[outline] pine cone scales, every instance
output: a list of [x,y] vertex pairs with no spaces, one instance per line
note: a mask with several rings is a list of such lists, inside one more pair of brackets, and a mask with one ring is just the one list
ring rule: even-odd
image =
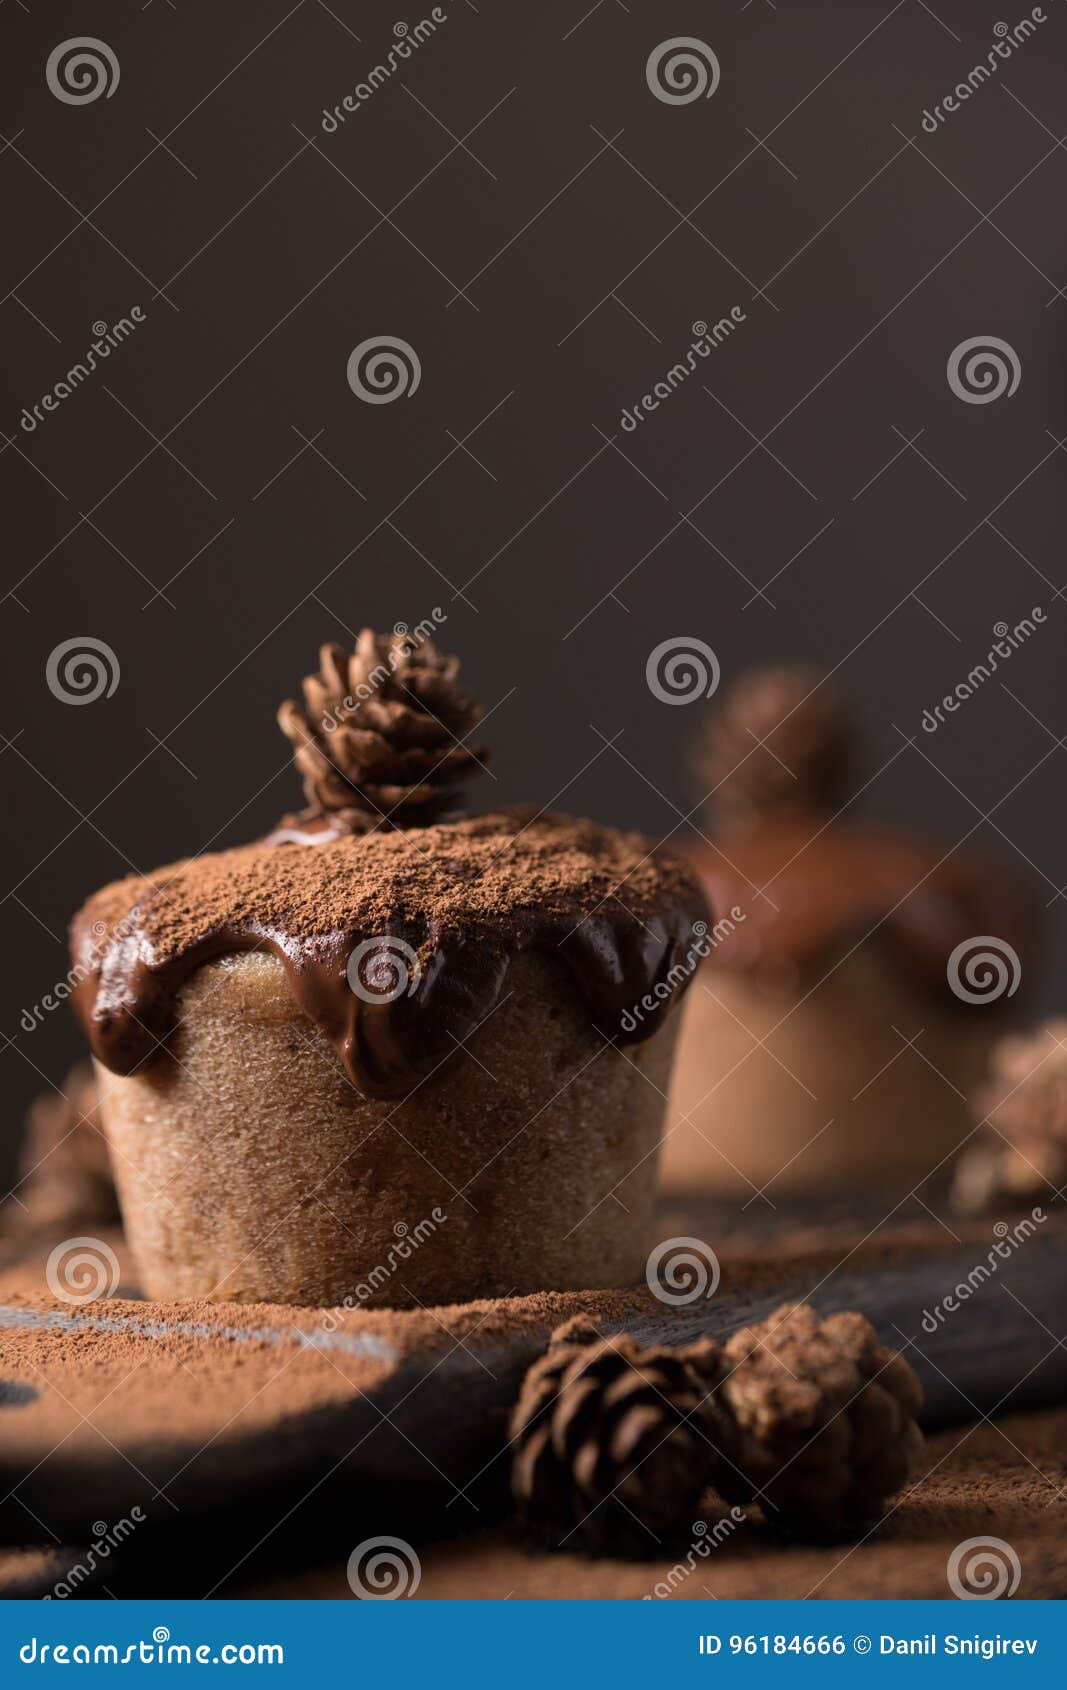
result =
[[486,752],[461,743],[480,718],[480,707],[458,686],[459,660],[440,654],[432,642],[403,633],[382,636],[364,628],[351,655],[336,643],[321,647],[319,672],[303,680],[304,709],[295,700],[285,700],[278,713],[279,726],[293,743],[308,802],[316,812],[340,813],[354,825],[370,826],[388,816],[398,826],[422,825],[434,820],[454,802],[457,790],[475,771]]
[[915,1419],[922,1398],[918,1382],[907,1360],[881,1346],[872,1326],[860,1314],[840,1313],[823,1320],[808,1305],[785,1305],[766,1321],[732,1335],[721,1352],[719,1381],[714,1391],[716,1440],[722,1456],[714,1482],[727,1501],[748,1502],[758,1496],[766,1515],[791,1528],[810,1532],[841,1531],[876,1516],[885,1498],[901,1488],[918,1465],[923,1445]]
[[725,692],[700,757],[700,771],[722,820],[732,826],[745,826],[768,813],[791,809],[829,811],[837,805],[847,785],[853,754],[852,734],[840,701],[819,669],[798,664],[755,670],[743,675]]
[[963,1212],[979,1212],[999,1202],[1014,1206],[1052,1201],[1067,1185],[1067,1018],[1052,1019],[1027,1033],[1006,1035],[992,1047],[988,1079],[973,1100],[974,1114],[987,1124],[959,1160],[953,1190],[954,1205]]
[[924,1444],[915,1419],[922,1397],[911,1365],[880,1345],[872,1325],[859,1314],[841,1313],[824,1320],[808,1305],[785,1305],[765,1321],[735,1333],[724,1346],[708,1340],[680,1349],[642,1349],[630,1334],[602,1341],[583,1317],[558,1330],[546,1352],[529,1370],[511,1423],[513,1491],[525,1526],[551,1547],[647,1557],[689,1531],[706,1489],[735,1504],[759,1502],[767,1519],[799,1535],[817,1538],[856,1528],[879,1514],[885,1499],[903,1486],[919,1464]]
[[646,1556],[689,1527],[707,1483],[710,1449],[693,1418],[702,1394],[684,1352],[660,1348],[645,1350],[626,1334],[604,1340],[574,1329],[572,1323],[529,1370],[509,1429],[516,1448],[511,1481],[523,1523],[551,1547],[593,1550],[617,1555]]

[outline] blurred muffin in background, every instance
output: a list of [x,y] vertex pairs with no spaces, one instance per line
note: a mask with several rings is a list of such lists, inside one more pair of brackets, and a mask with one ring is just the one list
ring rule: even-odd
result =
[[751,671],[724,693],[699,747],[698,768],[712,811],[713,841],[695,844],[690,854],[713,914],[709,952],[685,1006],[664,1149],[663,1182],[668,1192],[699,1191],[743,1197],[840,1192],[858,1184],[900,1191],[944,1165],[974,1129],[967,1101],[983,1073],[985,1053],[1033,960],[1033,902],[1028,884],[1005,869],[902,830],[850,826],[841,818],[851,798],[857,743],[846,707],[824,675],[799,664]]

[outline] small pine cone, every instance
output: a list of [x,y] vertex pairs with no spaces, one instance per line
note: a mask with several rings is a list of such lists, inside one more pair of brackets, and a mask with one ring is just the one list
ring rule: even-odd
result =
[[453,805],[458,788],[475,773],[486,751],[461,743],[480,718],[480,706],[458,687],[459,659],[440,655],[432,641],[404,633],[382,636],[364,628],[350,656],[336,643],[321,647],[319,671],[302,682],[306,709],[290,698],[278,710],[278,723],[295,747],[295,758],[312,811],[346,819],[355,832],[385,821],[399,827],[429,824]]
[[910,1363],[881,1345],[871,1324],[859,1313],[838,1313],[823,1320],[810,1305],[785,1305],[764,1321],[735,1333],[709,1362],[719,1375],[714,1381],[706,1363],[703,1377],[711,1386],[709,1423],[721,1457],[712,1482],[726,1499],[739,1504],[758,1499],[767,1518],[798,1535],[817,1537],[846,1532],[878,1516],[885,1499],[903,1486],[921,1460],[924,1442],[915,1420],[922,1393]]
[[602,1341],[591,1324],[580,1318],[559,1329],[545,1354],[529,1368],[509,1426],[513,1447],[512,1488],[524,1526],[548,1546],[565,1550],[644,1558],[688,1533],[709,1480],[712,1453],[697,1414],[703,1393],[685,1352],[663,1348],[643,1349],[626,1333]]
[[737,831],[770,816],[792,811],[825,813],[834,810],[848,787],[853,757],[853,734],[842,703],[819,669],[797,664],[753,670],[741,676],[724,694],[698,756],[699,771],[721,824]]
[[32,1228],[73,1228],[117,1223],[119,1214],[106,1140],[99,1117],[97,1085],[91,1068],[83,1062],[69,1072],[62,1095],[50,1092],[37,1097],[28,1111],[19,1168],[20,1179],[6,1213],[14,1229],[22,1232]]
[[974,1110],[979,1119],[989,1123],[959,1160],[952,1191],[953,1205],[962,1213],[978,1213],[1003,1203],[1014,1207],[1051,1200],[1067,1186],[1067,1020],[1061,1018],[1044,1024],[1027,1034],[1005,1036],[992,1047],[989,1079],[974,1097]]

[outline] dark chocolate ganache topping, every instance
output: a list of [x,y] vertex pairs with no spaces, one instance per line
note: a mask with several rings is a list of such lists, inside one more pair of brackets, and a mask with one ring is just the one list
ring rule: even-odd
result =
[[90,898],[72,924],[72,953],[79,980],[76,1002],[95,1056],[122,1075],[165,1056],[179,991],[195,970],[214,958],[246,950],[267,950],[281,959],[297,1004],[330,1038],[350,1079],[366,1096],[402,1097],[471,1034],[501,998],[512,958],[530,948],[560,959],[588,1007],[590,1020],[606,1038],[633,1043],[653,1034],[695,973],[708,912],[695,878],[681,860],[653,851],[646,839],[560,816],[515,811],[421,828],[305,842],[291,836],[189,860],[108,886]]

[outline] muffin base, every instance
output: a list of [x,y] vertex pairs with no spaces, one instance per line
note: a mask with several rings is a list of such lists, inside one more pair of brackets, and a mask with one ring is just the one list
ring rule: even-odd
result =
[[678,1018],[676,1013],[645,1045],[606,1049],[562,964],[541,953],[523,953],[513,962],[501,1003],[446,1063],[397,1103],[366,1099],[348,1081],[326,1036],[297,1009],[278,959],[261,951],[223,957],[197,971],[178,998],[178,1028],[167,1053],[142,1072],[124,1078],[98,1068],[102,1106],[127,1234],[147,1296],[355,1306],[435,1304],[538,1290],[605,1287],[637,1282],[643,1275],[655,1195],[657,1152]]

